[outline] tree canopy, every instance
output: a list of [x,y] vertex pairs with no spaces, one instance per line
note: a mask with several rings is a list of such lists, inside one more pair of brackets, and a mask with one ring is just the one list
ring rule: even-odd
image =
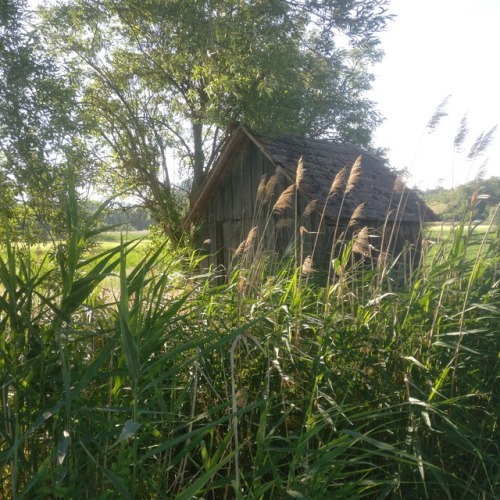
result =
[[472,211],[473,220],[484,222],[490,222],[496,211],[496,207],[500,201],[499,195],[500,191],[500,177],[492,177],[487,179],[475,179],[452,189],[445,189],[440,187],[421,192],[421,196],[432,209],[445,221],[461,220],[467,212]]
[[[6,219],[17,220],[17,226],[21,227],[30,221],[56,232],[64,231],[61,214],[62,206],[60,202],[69,182],[80,188],[92,180],[92,173],[100,162],[91,155],[91,141],[86,134],[86,128],[81,119],[75,90],[67,76],[45,50],[32,25],[32,17],[25,0],[7,0],[2,2],[0,13],[0,184],[2,191],[2,228],[6,223]],[[23,206],[24,214],[18,213]]]
[[181,217],[172,185],[168,151],[172,151],[192,174],[194,193],[212,166],[231,122],[242,122],[259,134],[295,133],[313,136],[328,136],[369,146],[372,132],[381,119],[373,104],[365,95],[373,80],[369,67],[381,57],[377,36],[390,18],[385,9],[388,0],[300,0],[167,0],[63,0],[56,3],[46,2],[41,29],[45,45],[72,82],[78,83],[80,106],[92,124],[94,136],[109,150],[107,172],[141,196],[157,218],[173,228]]

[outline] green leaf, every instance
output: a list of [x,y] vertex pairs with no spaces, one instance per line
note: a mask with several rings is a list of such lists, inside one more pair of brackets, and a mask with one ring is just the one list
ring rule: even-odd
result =
[[286,494],[295,499],[302,500],[311,500],[311,497],[310,497],[299,492],[295,490],[287,490]]
[[421,368],[425,370],[427,370],[427,368],[413,356],[404,356],[401,358],[410,361]]
[[97,467],[100,471],[101,470],[113,485],[117,491],[121,494],[123,498],[129,500],[133,500],[133,498],[129,491],[129,489],[123,481],[122,479],[117,476],[111,471],[96,461],[94,457],[89,451],[85,445],[80,441],[80,445],[84,450],[91,460]]
[[128,283],[126,273],[126,256],[122,247],[120,262],[120,294],[121,292],[119,307],[119,323],[122,340],[122,345],[129,374],[135,382],[139,379],[141,367],[140,364],[140,353],[139,348],[130,326],[129,300],[128,289]]
[[125,423],[123,427],[116,443],[114,444],[117,444],[134,436],[137,431],[142,427],[142,424],[133,421],[129,419]]
[[58,465],[62,465],[65,459],[67,450],[70,444],[71,440],[70,434],[65,429],[61,438],[58,445],[57,459],[57,463]]
[[113,337],[106,342],[97,355],[88,366],[86,370],[79,376],[77,385],[72,390],[72,399],[75,399],[87,386],[96,376],[102,366],[109,358],[116,344],[115,337]]
[[190,500],[198,495],[207,482],[211,480],[218,471],[223,467],[230,461],[232,460],[235,454],[235,451],[232,451],[221,461],[213,467],[208,471],[203,474],[193,483],[188,487],[182,490],[180,494],[176,496],[176,500]]

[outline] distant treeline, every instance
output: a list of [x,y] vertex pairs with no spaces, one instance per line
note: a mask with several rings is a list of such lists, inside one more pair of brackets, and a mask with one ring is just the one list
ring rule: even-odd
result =
[[447,221],[461,219],[468,210],[473,209],[473,216],[475,220],[485,222],[490,222],[495,213],[496,207],[500,201],[500,177],[493,177],[483,180],[477,179],[451,189],[447,189],[440,187],[433,189],[419,192],[420,195],[433,210],[443,221]]
[[[104,215],[101,222],[106,226],[116,226],[117,231],[124,229],[125,227],[132,230],[136,230],[140,231],[149,229],[151,225],[156,224],[149,211],[143,207],[117,204],[111,207]],[[89,203],[89,211],[94,212],[99,205],[96,201]]]

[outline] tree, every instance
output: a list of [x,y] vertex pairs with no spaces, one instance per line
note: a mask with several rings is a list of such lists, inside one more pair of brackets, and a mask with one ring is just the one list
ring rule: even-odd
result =
[[17,218],[16,201],[16,178],[13,174],[14,163],[18,166],[17,172],[19,178],[26,178],[29,165],[33,163],[37,152],[37,137],[33,133],[33,128],[29,123],[29,119],[32,114],[29,106],[23,98],[34,70],[34,65],[31,57],[27,38],[23,30],[23,14],[25,7],[25,2],[4,1],[0,11],[0,186],[2,190],[1,205],[2,220],[1,227],[3,231]]
[[244,122],[256,132],[265,134],[298,133],[313,136],[330,136],[369,146],[372,131],[381,119],[365,95],[373,79],[367,68],[381,57],[376,36],[384,27],[389,17],[385,10],[386,0],[228,0],[146,0],[65,0],[45,9],[45,39],[71,72],[83,71],[82,104],[98,121],[96,133],[112,150],[118,172],[139,191],[145,187],[162,219],[177,222],[179,214],[172,201],[173,192],[166,162],[166,150],[171,147],[192,172],[194,194],[213,164],[231,122]]
[[[79,122],[74,90],[42,48],[31,26],[31,16],[25,0],[3,0],[0,10],[0,185],[2,191],[2,225],[5,231],[7,225],[11,231],[36,224],[59,233],[64,232],[63,200],[69,174],[80,188],[91,179],[92,169],[83,163],[91,156],[88,142],[82,140],[84,130]],[[85,176],[80,174],[85,165]]]
[[445,221],[457,220],[461,220],[466,214],[470,213],[473,219],[485,222],[490,222],[492,216],[493,216],[500,201],[500,178],[496,177],[491,177],[487,179],[475,179],[451,189],[438,188],[425,191],[421,193],[422,197],[431,208]]

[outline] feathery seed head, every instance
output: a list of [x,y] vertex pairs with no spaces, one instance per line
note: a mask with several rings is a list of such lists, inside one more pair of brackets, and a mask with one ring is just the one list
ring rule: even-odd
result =
[[296,188],[297,187],[293,184],[283,191],[275,204],[273,208],[273,213],[279,213],[283,211],[287,208],[291,206],[291,202]]
[[299,189],[304,179],[305,173],[305,168],[304,163],[303,156],[301,156],[298,162],[296,173],[296,185],[297,189]]
[[329,197],[333,195],[336,192],[341,189],[344,183],[346,174],[346,169],[344,166],[336,175],[333,181],[328,194]]
[[443,118],[444,118],[449,114],[446,108],[451,95],[446,96],[436,108],[433,115],[427,124],[426,128],[430,135],[437,127]]
[[243,255],[247,254],[253,245],[255,238],[257,234],[257,226],[254,226],[249,232],[246,239],[241,242],[235,252],[235,256]]
[[394,182],[393,191],[399,194],[401,194],[406,188],[406,186],[402,180],[399,176],[397,176]]
[[346,193],[350,192],[356,185],[361,171],[362,157],[363,156],[359,156],[354,163],[351,169],[349,177],[347,182]]
[[309,202],[304,211],[304,216],[308,216],[312,214],[316,208],[318,199],[314,199],[310,202]]
[[245,243],[244,253],[246,254],[253,245],[255,239],[257,234],[257,225],[250,230],[246,239],[246,245]]
[[463,144],[466,138],[469,131],[468,127],[467,118],[467,112],[462,118],[458,129],[454,139],[454,146],[457,152],[460,152]]
[[275,230],[279,230],[285,228],[291,227],[293,223],[293,219],[291,218],[280,218],[276,224],[275,225]]
[[267,174],[261,175],[261,179],[257,190],[257,194],[256,198],[257,204],[263,200],[266,191],[267,179]]
[[354,242],[352,249],[353,252],[361,254],[365,256],[370,256],[369,233],[368,227],[364,226],[359,232]]
[[362,218],[365,205],[365,203],[364,202],[357,206],[352,215],[347,226],[350,227],[359,223],[359,222]]
[[306,275],[310,274],[314,271],[312,258],[309,254],[309,256],[307,256],[303,263],[301,268],[301,272]]
[[272,175],[266,185],[265,190],[263,202],[266,203],[270,201],[274,194],[274,192],[275,188],[279,181],[281,175],[280,171],[276,171],[276,173]]

